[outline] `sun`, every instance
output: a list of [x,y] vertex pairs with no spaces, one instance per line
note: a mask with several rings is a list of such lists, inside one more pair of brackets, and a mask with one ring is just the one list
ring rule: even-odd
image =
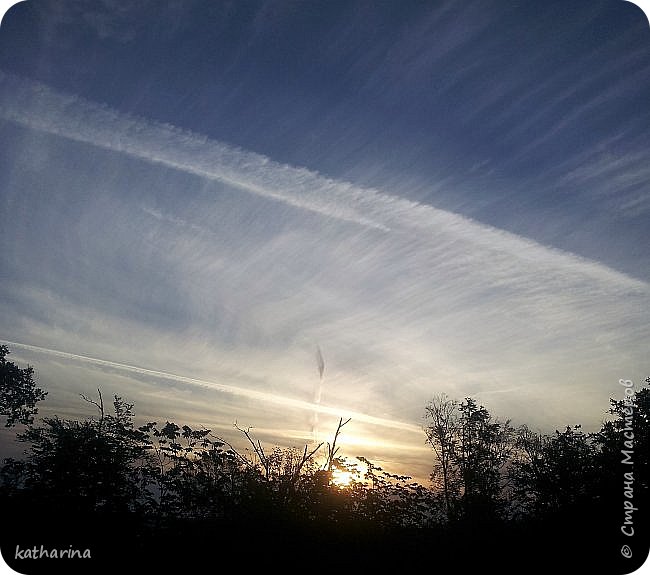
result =
[[353,473],[342,469],[334,469],[332,472],[331,481],[334,485],[341,488],[350,486],[353,480]]

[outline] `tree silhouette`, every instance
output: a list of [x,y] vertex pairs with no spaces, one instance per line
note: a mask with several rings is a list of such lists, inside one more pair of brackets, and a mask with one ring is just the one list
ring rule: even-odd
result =
[[[248,428],[235,426],[247,441],[248,449],[240,451],[207,429],[196,429],[167,420],[136,426],[133,406],[116,395],[109,410],[99,389],[94,398],[81,398],[98,409],[96,417],[79,420],[48,417],[34,425],[32,408],[45,394],[34,386],[31,368],[22,371],[4,360],[3,364],[35,399],[33,404],[10,400],[4,414],[15,413],[11,423],[32,421],[17,437],[29,445],[22,460],[8,458],[0,470],[0,501],[10,533],[1,540],[4,549],[38,533],[43,542],[48,536],[65,545],[82,538],[105,538],[107,550],[116,541],[132,540],[137,557],[157,557],[168,572],[175,557],[184,569],[195,554],[205,548],[219,559],[243,557],[253,549],[258,556],[279,561],[291,541],[291,562],[304,568],[320,549],[325,557],[346,566],[344,558],[363,558],[365,567],[407,566],[403,562],[434,548],[453,567],[462,556],[464,568],[484,567],[499,555],[506,541],[512,565],[520,568],[513,555],[519,547],[522,558],[541,553],[567,567],[566,555],[579,549],[590,550],[599,567],[616,563],[606,555],[611,546],[601,544],[620,534],[621,521],[634,521],[635,553],[643,552],[639,543],[647,532],[645,517],[621,514],[621,483],[638,509],[647,509],[650,426],[650,387],[610,400],[610,417],[597,433],[585,434],[578,425],[547,435],[497,419],[470,397],[458,402],[440,394],[427,403],[425,435],[435,454],[431,488],[385,470],[384,463],[360,455],[352,462],[339,454],[341,430],[349,421],[341,418],[325,453],[318,454],[323,445],[283,448],[263,445]],[[350,481],[344,484],[335,481],[336,470],[349,473]],[[107,570],[123,569],[125,564],[120,556]],[[585,557],[574,557],[583,568]],[[540,547],[551,538],[554,546]]]
[[34,369],[30,366],[21,369],[12,362],[7,361],[6,356],[10,353],[7,345],[0,345],[0,415],[6,417],[5,427],[11,427],[17,423],[28,424],[33,423],[33,417],[38,411],[36,403],[44,399],[48,393],[37,387],[34,378]]
[[429,403],[426,410],[426,416],[430,423],[425,429],[428,441],[436,454],[432,479],[442,486],[446,516],[450,519],[462,519],[476,524],[500,518],[503,514],[506,503],[503,491],[505,476],[504,472],[514,445],[514,430],[508,421],[502,422],[493,418],[485,407],[478,405],[474,399],[468,397],[461,403],[439,395]]
[[[601,451],[599,455],[600,467],[604,470],[618,470],[622,460],[628,462],[622,464],[627,472],[632,465],[637,487],[647,492],[650,487],[649,457],[650,459],[650,376],[645,381],[645,387],[627,396],[624,400],[610,398],[610,405],[609,414],[613,416],[611,420],[604,422],[600,430],[594,437],[595,442],[599,445]],[[620,474],[617,473],[616,480]]]
[[597,475],[595,464],[596,449],[589,435],[582,432],[579,424],[573,427],[567,426],[563,432],[556,431],[552,436],[532,432],[528,427],[524,426],[518,430],[516,445],[518,454],[509,470],[513,485],[513,496],[521,511],[538,515],[548,515],[584,501],[592,496]]
[[503,509],[504,502],[502,494],[503,471],[508,461],[513,445],[513,429],[508,421],[502,422],[493,419],[485,407],[477,405],[473,399],[467,398],[459,405],[460,417],[460,437],[459,444],[454,454],[454,461],[459,467],[464,489],[462,497],[463,511],[466,518],[479,521],[499,517]]
[[140,501],[141,485],[137,464],[145,455],[141,433],[133,428],[133,406],[115,395],[113,404],[114,414],[105,414],[101,393],[97,402],[93,401],[100,411],[100,418],[96,420],[89,419],[82,421],[61,419],[57,416],[45,419],[40,427],[31,426],[23,433],[18,435],[19,440],[31,443],[24,470],[26,487],[31,489],[35,494],[62,508],[77,508],[89,511],[97,510],[126,511],[132,509]]
[[458,402],[449,398],[443,394],[434,397],[425,408],[425,417],[429,424],[425,429],[427,441],[435,452],[436,458],[431,476],[431,480],[435,488],[442,491],[444,498],[444,511],[448,520],[453,520],[456,515],[456,505],[460,497],[461,481],[458,469],[454,465],[454,456],[457,446],[458,434],[460,426],[458,407]]

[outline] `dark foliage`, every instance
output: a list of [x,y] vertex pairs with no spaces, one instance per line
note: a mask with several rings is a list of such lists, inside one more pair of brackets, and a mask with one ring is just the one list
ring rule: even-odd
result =
[[[330,573],[354,568],[408,571],[429,563],[438,571],[470,572],[495,568],[501,573],[528,572],[533,566],[559,573],[577,572],[628,573],[641,563],[648,548],[647,520],[650,389],[646,387],[622,401],[611,400],[610,418],[596,434],[584,434],[578,425],[547,436],[498,420],[469,397],[461,403],[439,396],[427,408],[426,438],[436,453],[431,487],[425,487],[404,476],[391,474],[361,455],[354,462],[338,456],[337,440],[345,423],[341,420],[330,445],[299,449],[265,448],[250,429],[238,428],[252,449],[239,451],[210,431],[168,421],[135,427],[133,406],[115,396],[109,414],[99,389],[97,399],[82,398],[97,407],[98,416],[81,421],[53,417],[29,426],[17,436],[27,445],[24,459],[6,459],[0,473],[0,502],[3,512],[2,552],[7,562],[21,573],[52,572],[52,560],[15,560],[15,546],[90,549],[93,559],[68,559],[65,572],[130,572],[141,565],[166,572],[232,565],[242,569],[278,569],[284,572],[325,571]],[[622,559],[619,550],[624,543],[632,545],[636,554],[633,560]],[[633,521],[634,538],[620,532],[625,520]],[[352,479],[344,486],[332,480],[342,470]],[[632,501],[637,511],[625,515],[625,500]],[[622,461],[622,450],[629,449],[633,465]]]
[[28,424],[33,423],[33,417],[38,411],[36,403],[44,399],[47,393],[36,387],[33,368],[29,366],[21,369],[12,362],[6,361],[6,356],[10,353],[8,347],[0,344],[0,415],[6,417],[5,427],[11,427],[17,423]]

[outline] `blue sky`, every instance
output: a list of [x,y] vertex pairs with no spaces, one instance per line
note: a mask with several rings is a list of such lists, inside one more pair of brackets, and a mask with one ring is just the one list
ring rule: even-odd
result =
[[[210,2],[195,0],[167,2],[20,2],[5,15],[0,32],[0,270],[0,339],[10,342],[14,360],[33,364],[50,395],[42,410],[71,415],[91,413],[78,396],[99,387],[135,402],[138,416],[204,425],[232,438],[234,420],[270,443],[297,445],[330,438],[339,416],[353,417],[340,441],[348,456],[361,455],[424,478],[431,462],[421,429],[425,403],[435,394],[476,398],[496,415],[545,431],[580,422],[587,430],[599,427],[621,378],[641,382],[649,373],[650,295],[650,26],[640,9],[623,0],[578,2]],[[319,346],[326,366],[320,379],[316,352]]]

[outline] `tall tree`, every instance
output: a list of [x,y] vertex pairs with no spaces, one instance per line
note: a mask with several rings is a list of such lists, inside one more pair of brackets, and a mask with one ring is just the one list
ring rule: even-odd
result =
[[485,407],[477,404],[472,398],[466,398],[458,408],[460,412],[460,437],[454,455],[454,460],[459,469],[462,478],[463,488],[462,502],[464,516],[468,519],[481,521],[498,517],[502,512],[504,503],[502,489],[504,477],[504,469],[510,458],[514,441],[514,430],[508,421],[502,422],[494,419]]
[[460,485],[459,476],[454,465],[454,456],[457,444],[458,431],[460,426],[459,419],[458,402],[442,394],[433,398],[425,408],[425,419],[429,422],[425,429],[427,441],[431,446],[436,456],[431,475],[431,480],[435,488],[442,490],[444,497],[444,507],[446,516],[449,520],[453,519],[455,511],[455,504],[458,500]]
[[428,441],[437,455],[432,478],[442,489],[448,519],[466,519],[472,521],[482,521],[499,517],[504,507],[503,495],[504,471],[513,447],[514,431],[508,421],[502,422],[493,418],[486,408],[477,404],[473,398],[467,398],[461,403],[439,395],[426,406],[426,417],[430,423],[425,429]]

